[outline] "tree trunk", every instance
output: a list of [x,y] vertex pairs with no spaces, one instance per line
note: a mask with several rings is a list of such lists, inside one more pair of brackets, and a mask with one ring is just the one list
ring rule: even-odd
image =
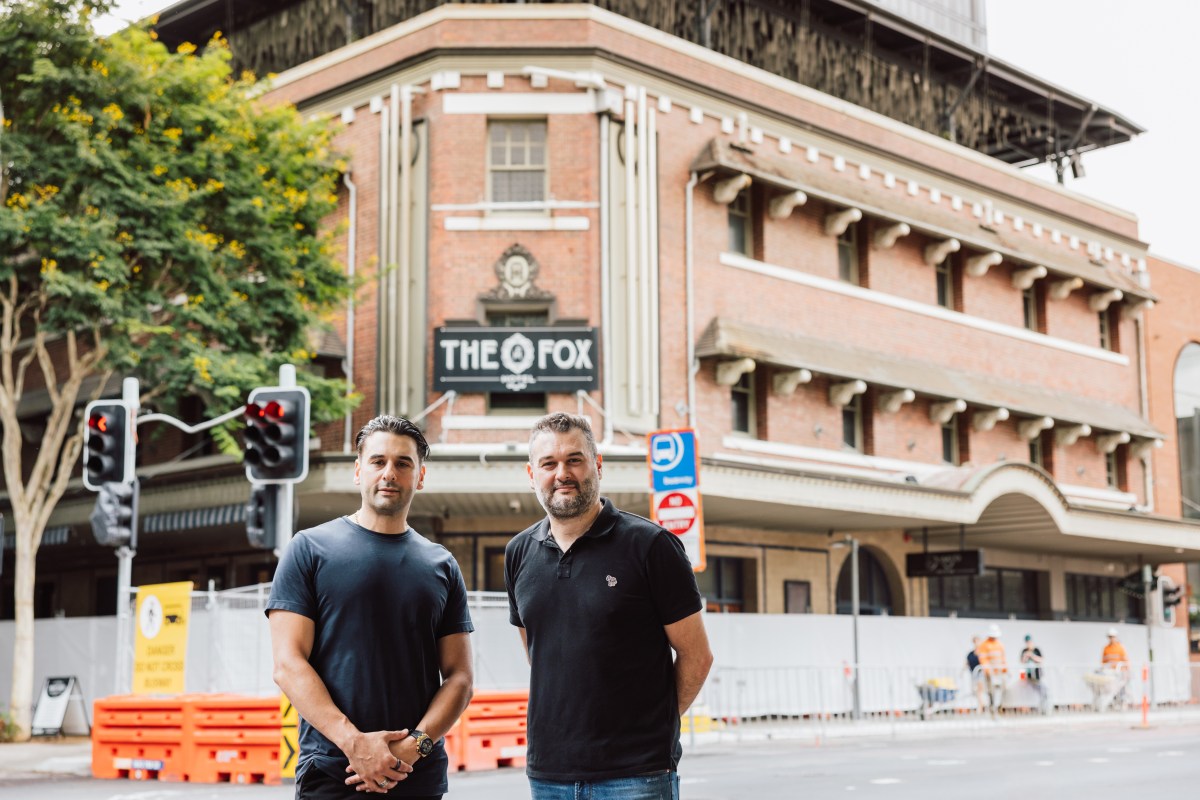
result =
[[13,721],[19,729],[16,737],[16,741],[26,741],[30,736],[32,717],[34,649],[34,621],[33,604],[36,552],[29,545],[31,538],[28,531],[31,521],[17,516],[14,599],[15,603],[15,629],[10,706]]

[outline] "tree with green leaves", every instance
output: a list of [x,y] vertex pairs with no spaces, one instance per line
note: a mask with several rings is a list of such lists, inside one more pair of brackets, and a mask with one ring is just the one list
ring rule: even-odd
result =
[[[36,555],[50,515],[80,470],[84,404],[129,375],[141,379],[143,405],[170,413],[185,396],[202,397],[213,417],[240,404],[253,386],[274,384],[279,364],[309,361],[310,335],[348,290],[344,271],[331,252],[330,232],[321,224],[335,208],[339,170],[327,121],[304,121],[293,107],[264,103],[253,76],[232,77],[228,51],[218,37],[199,53],[188,45],[170,54],[143,25],[106,38],[97,36],[90,22],[111,0],[16,0],[0,8],[0,414],[4,481],[16,534],[15,640],[10,712],[25,737],[30,729],[33,688],[33,597]],[[313,391],[315,416],[328,419],[345,412],[345,385],[300,372],[301,382]]]

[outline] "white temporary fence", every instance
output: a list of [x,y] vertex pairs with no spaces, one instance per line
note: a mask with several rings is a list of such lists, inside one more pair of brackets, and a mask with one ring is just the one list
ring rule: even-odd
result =
[[[1031,634],[1046,653],[1044,685],[1054,714],[1086,713],[1093,696],[1085,677],[1098,661],[1110,623],[887,617],[864,617],[859,620],[857,648],[849,616],[729,614],[708,614],[705,621],[716,659],[714,670],[695,707],[698,718],[717,719],[726,732],[775,719],[788,726],[841,725],[854,721],[857,696],[859,721],[897,723],[925,716],[935,721],[977,722],[974,682],[964,666],[970,638],[996,623],[1003,631],[1010,666],[1002,704],[1007,715],[1038,707],[1038,696],[1022,678],[1016,661],[1024,635]],[[265,584],[231,590],[193,592],[185,676],[187,692],[230,692],[257,695],[277,694],[272,678],[269,627],[264,611],[270,587]],[[129,691],[116,677],[119,647],[127,681],[133,658],[133,632],[119,644],[115,617],[36,620],[34,669],[37,687],[49,676],[76,675],[89,705],[94,698]],[[505,593],[470,593],[476,686],[484,690],[528,687],[529,670],[519,637],[509,622]],[[1185,630],[1116,625],[1135,666],[1147,662],[1153,646],[1152,702],[1157,710],[1188,709],[1198,695],[1195,669],[1189,668]],[[0,692],[11,683],[13,622],[0,622]],[[856,648],[860,654],[860,668],[849,668]],[[1132,679],[1141,683],[1137,666]]]
[[857,666],[850,664],[833,667],[715,667],[699,702],[691,711],[690,730],[713,730],[719,737],[748,735],[828,737],[851,725],[876,725],[883,732],[896,732],[901,725],[915,731],[914,722],[937,722],[923,728],[931,733],[948,729],[986,730],[997,722],[1021,716],[1038,716],[1050,721],[1098,714],[1123,713],[1135,723],[1143,712],[1156,723],[1177,719],[1200,720],[1200,664],[1150,664],[1117,670],[1093,665],[1042,665],[1037,673],[1021,667],[948,671],[941,666]]

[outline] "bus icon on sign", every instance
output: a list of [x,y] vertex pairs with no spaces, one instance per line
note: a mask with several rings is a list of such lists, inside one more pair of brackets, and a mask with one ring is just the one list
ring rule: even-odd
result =
[[652,467],[655,471],[668,472],[678,467],[683,457],[685,449],[680,435],[676,433],[669,433],[656,435],[652,440],[651,449],[651,455]]
[[694,433],[691,429],[657,431],[648,436],[648,455],[647,460],[654,492],[687,488],[693,488],[697,486],[698,469]]

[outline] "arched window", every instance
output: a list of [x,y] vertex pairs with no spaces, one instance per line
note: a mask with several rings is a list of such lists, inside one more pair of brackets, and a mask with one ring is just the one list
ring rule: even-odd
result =
[[1190,343],[1183,348],[1177,361],[1174,376],[1175,411],[1179,449],[1182,516],[1186,518],[1200,519],[1200,344]]
[[[876,556],[867,550],[860,548],[858,554],[859,567],[860,615],[894,614],[890,588],[884,568]],[[852,614],[851,569],[851,558],[847,557],[843,563],[838,577],[836,593],[838,614]]]

